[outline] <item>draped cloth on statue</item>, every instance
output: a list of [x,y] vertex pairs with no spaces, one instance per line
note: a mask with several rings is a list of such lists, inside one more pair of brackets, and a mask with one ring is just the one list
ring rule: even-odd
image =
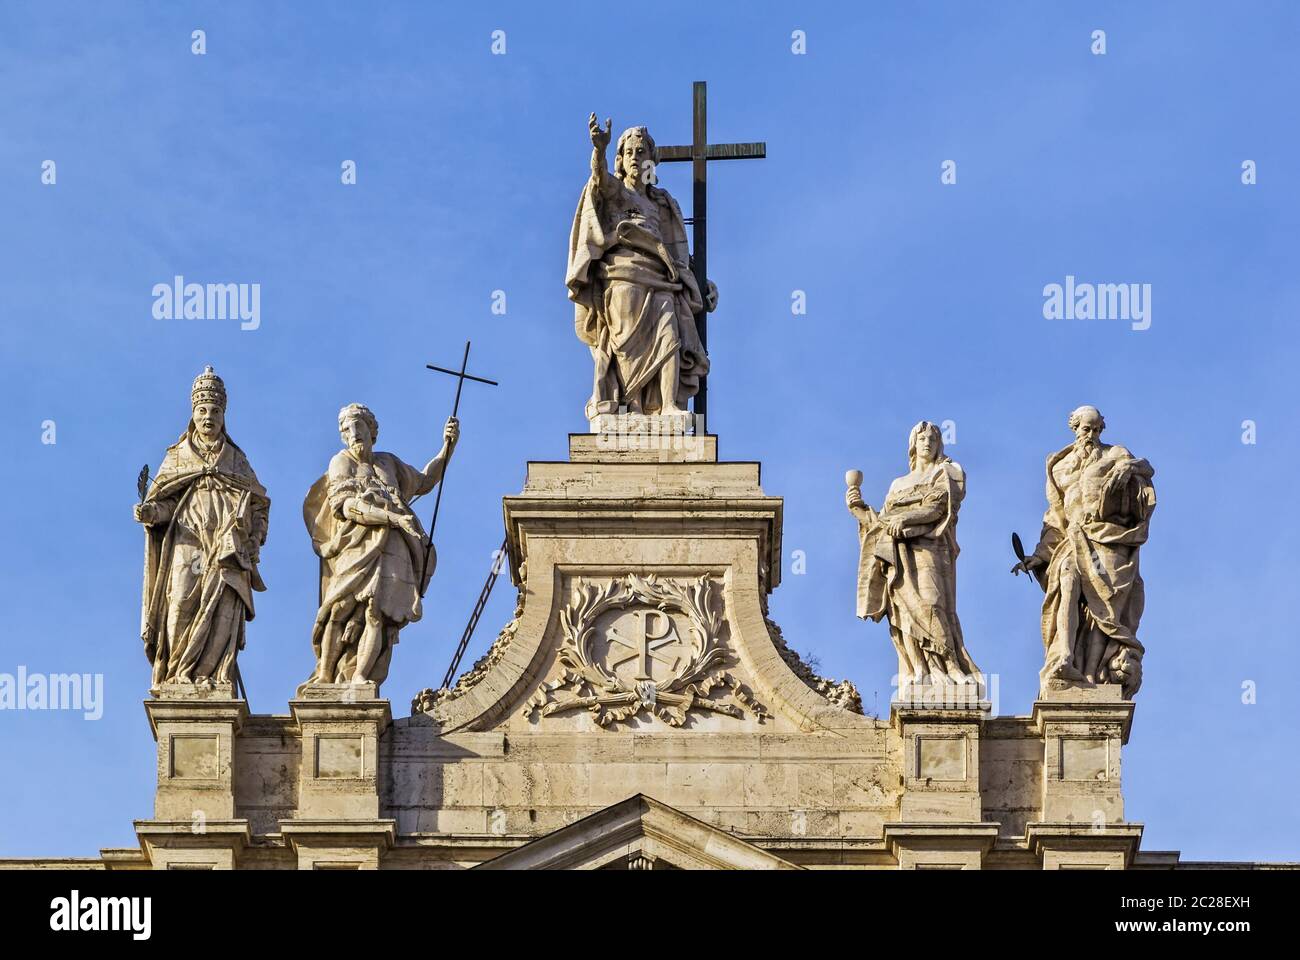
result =
[[642,412],[653,413],[663,406],[657,375],[665,362],[680,364],[677,405],[684,408],[708,370],[708,359],[700,342],[694,316],[704,308],[700,290],[690,267],[684,222],[678,204],[667,192],[651,185],[644,197],[613,177],[607,177],[602,188],[593,177],[584,188],[573,222],[566,279],[570,299],[575,302],[575,326],[578,337],[588,344],[597,360],[612,358],[607,375],[597,385],[587,412],[616,412],[619,401],[642,406]]
[[[911,637],[920,649],[941,659],[948,671],[970,676],[979,672],[965,648],[956,608],[955,560],[959,551],[956,538],[957,513],[965,492],[965,474],[958,465],[946,458],[916,476],[910,474],[892,482],[881,513],[859,523],[860,549],[857,602],[857,616],[877,622],[887,616],[892,633]],[[884,519],[899,519],[904,524],[901,537],[892,537],[883,524]]]
[[337,603],[352,609],[355,628],[350,628],[349,640],[353,655],[340,662],[342,674],[355,660],[355,638],[359,636],[370,601],[383,620],[386,643],[396,645],[401,626],[422,619],[421,593],[431,579],[436,563],[436,553],[430,545],[428,566],[422,583],[420,579],[427,537],[418,538],[397,527],[361,523],[346,516],[343,505],[352,497],[398,514],[414,516],[408,502],[419,493],[424,474],[392,454],[376,451],[369,462],[360,461],[347,449],[335,454],[326,473],[310,488],[304,503],[304,518],[315,550],[320,557],[320,602],[311,637],[319,661],[324,630]]
[[191,430],[168,450],[145,500],[164,511],[169,520],[146,527],[145,565],[141,631],[146,653],[153,664],[153,686],[166,682],[232,682],[237,651],[244,647],[244,623],[255,618],[252,592],[266,589],[257,568],[259,550],[266,533],[270,502],[242,450],[227,436],[209,447]]
[[1145,603],[1143,580],[1139,572],[1139,547],[1146,542],[1156,499],[1151,479],[1155,473],[1147,461],[1134,457],[1123,447],[1102,444],[1092,460],[1082,461],[1074,443],[1048,457],[1046,482],[1048,505],[1036,554],[1046,565],[1034,573],[1046,590],[1042,611],[1042,630],[1046,651],[1043,680],[1066,672],[1083,671],[1089,638],[1105,639],[1091,659],[1100,663],[1098,682],[1124,680],[1126,697],[1132,697],[1140,684],[1140,673],[1126,678],[1111,675],[1111,662],[1118,656],[1139,660],[1145,650],[1135,634]]

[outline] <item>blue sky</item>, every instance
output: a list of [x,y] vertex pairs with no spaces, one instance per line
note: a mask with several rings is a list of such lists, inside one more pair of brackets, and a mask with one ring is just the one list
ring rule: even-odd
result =
[[[212,362],[230,390],[228,425],[273,498],[257,613],[241,663],[254,711],[279,713],[310,669],[317,564],[301,519],[301,499],[337,447],[336,410],[354,399],[377,411],[382,447],[419,463],[434,452],[455,384],[423,364],[453,365],[472,338],[472,368],[503,385],[465,389],[462,442],[447,481],[426,620],[405,630],[385,692],[402,716],[413,693],[440,680],[502,535],[500,497],[520,489],[527,460],[562,459],[590,387],[590,355],[575,337],[562,281],[570,219],[588,168],[587,114],[647,125],[661,144],[689,140],[691,81],[709,80],[711,140],[766,140],[769,159],[711,167],[710,271],[722,300],[710,323],[710,419],[724,458],[762,461],[765,492],[785,497],[785,576],[770,605],[790,644],[819,658],[823,674],[855,680],[869,708],[886,709],[895,659],[885,627],[854,619],[855,525],[842,506],[844,469],[862,468],[869,502],[905,467],[907,430],[919,419],[953,420],[969,486],[960,526],[959,611],[975,661],[1000,677],[1000,712],[1028,713],[1042,661],[1037,596],[1009,574],[1011,529],[1033,544],[1043,509],[1043,458],[1070,440],[1065,417],[1081,402],[1103,409],[1107,436],[1154,463],[1159,504],[1142,560],[1147,589],[1145,680],[1123,766],[1127,817],[1145,823],[1144,849],[1179,849],[1190,859],[1300,859],[1296,698],[1287,688],[1296,650],[1292,557],[1300,523],[1284,496],[1296,475],[1297,156],[1298,10],[1292,3],[896,3],[657,5],[126,3],[8,3],[0,9],[0,398],[9,466],[0,481],[8,543],[0,561],[8,598],[0,671],[103,673],[106,705],[98,722],[64,712],[0,712],[0,855],[93,855],[100,846],[133,845],[132,819],[151,815],[155,752],[142,707],[150,673],[138,639],[141,531],[131,520],[135,475],[184,430],[191,378]],[[1065,279],[1152,284],[1152,327],[1138,332],[1122,321],[1043,319],[1043,286]],[[151,288],[179,274],[192,281],[260,283],[261,324],[153,319]],[[511,614],[514,591],[500,583],[465,663],[481,653]],[[674,164],[661,181],[689,207],[688,168]],[[357,185],[340,184],[342,161],[357,162]],[[206,30],[207,54],[191,54],[192,30]],[[1242,161],[1256,161],[1258,184],[1241,184]],[[940,184],[943,161],[957,162],[957,184]],[[1106,55],[1090,53],[1094,29],[1106,30]],[[507,314],[491,313],[493,290],[507,292]],[[41,162],[53,159],[58,183],[41,184]],[[806,31],[807,54],[791,53],[792,31]],[[790,312],[795,290],[806,292],[807,315]],[[1242,421],[1256,422],[1257,443],[1242,443]],[[496,29],[506,31],[505,56],[489,49]],[[794,550],[805,551],[806,574],[790,572]],[[56,422],[56,444],[41,443],[45,420]]]

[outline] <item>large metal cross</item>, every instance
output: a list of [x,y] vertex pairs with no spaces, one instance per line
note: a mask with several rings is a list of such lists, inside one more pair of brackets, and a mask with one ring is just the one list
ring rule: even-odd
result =
[[[767,155],[765,142],[707,144],[707,102],[706,81],[696,81],[693,85],[693,142],[689,145],[661,146],[657,148],[658,163],[691,161],[693,168],[693,198],[692,217],[686,221],[692,225],[694,273],[702,295],[707,295],[707,162],[713,160],[744,159],[762,159]],[[694,409],[703,431],[707,408],[707,376],[701,380],[694,402]],[[695,316],[700,342],[707,352],[707,308]]]

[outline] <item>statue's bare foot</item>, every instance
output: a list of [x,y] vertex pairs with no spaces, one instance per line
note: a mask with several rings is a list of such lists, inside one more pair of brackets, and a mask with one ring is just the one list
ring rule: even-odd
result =
[[674,405],[662,407],[659,414],[662,416],[684,416],[689,415],[689,411]]
[[1065,681],[1082,682],[1086,681],[1084,675],[1075,667],[1068,662],[1059,664],[1050,674],[1050,678]]

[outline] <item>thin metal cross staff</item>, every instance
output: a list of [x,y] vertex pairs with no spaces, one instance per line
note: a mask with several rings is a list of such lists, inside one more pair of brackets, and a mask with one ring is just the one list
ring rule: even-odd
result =
[[[452,418],[457,417],[462,388],[466,379],[494,386],[499,385],[496,381],[468,374],[466,371],[471,342],[467,340],[460,370],[453,370],[426,363],[426,368],[457,377],[458,381],[452,413]],[[442,494],[445,486],[446,470],[450,463],[445,461],[443,467],[443,474],[439,481],[432,518],[428,530],[428,538],[423,559],[419,583],[421,587],[420,594],[422,598],[427,590],[426,576],[432,545],[432,539],[438,516]]]

